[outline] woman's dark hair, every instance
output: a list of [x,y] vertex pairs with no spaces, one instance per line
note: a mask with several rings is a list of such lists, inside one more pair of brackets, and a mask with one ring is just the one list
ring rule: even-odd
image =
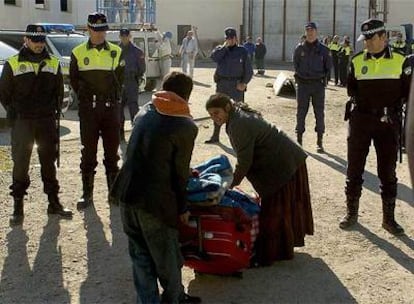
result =
[[207,101],[206,104],[206,110],[207,110],[211,108],[220,108],[225,109],[227,105],[231,105],[231,109],[238,108],[239,108],[246,112],[249,112],[257,114],[261,116],[260,112],[251,108],[247,103],[242,102],[234,103],[228,95],[221,93],[216,93],[218,94],[211,95]]
[[192,91],[193,87],[193,82],[191,78],[185,74],[181,72],[174,71],[169,73],[164,77],[162,86],[163,90],[168,91],[174,92],[175,93],[181,97],[186,100],[188,100]]

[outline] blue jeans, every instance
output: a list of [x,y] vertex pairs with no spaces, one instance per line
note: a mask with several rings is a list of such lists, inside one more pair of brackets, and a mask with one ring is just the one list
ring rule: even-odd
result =
[[[168,226],[152,215],[144,210],[128,206],[121,206],[121,216],[124,230],[128,237],[129,245],[129,252],[133,266],[133,275],[135,287],[138,295],[137,299],[137,303],[179,303],[179,299],[184,295],[184,289],[182,282],[181,270],[183,265],[183,260],[178,241],[178,230]],[[157,278],[164,290],[160,299]]]

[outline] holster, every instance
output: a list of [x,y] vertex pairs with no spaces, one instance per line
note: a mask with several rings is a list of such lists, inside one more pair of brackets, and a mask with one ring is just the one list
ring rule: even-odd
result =
[[350,118],[352,112],[355,105],[355,102],[354,97],[352,97],[346,102],[345,107],[344,121],[348,121]]

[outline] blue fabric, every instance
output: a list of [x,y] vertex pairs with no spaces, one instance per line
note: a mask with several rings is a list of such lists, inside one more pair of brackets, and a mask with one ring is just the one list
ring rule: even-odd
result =
[[193,168],[200,172],[200,176],[206,173],[219,173],[224,170],[227,170],[232,168],[228,158],[224,155],[220,155],[213,157],[202,163]]
[[260,206],[247,195],[239,191],[230,189],[226,191],[222,199],[219,204],[221,206],[226,206],[236,208],[234,207],[239,207],[243,209],[249,216],[251,216],[259,214],[260,210]]
[[200,202],[217,199],[221,198],[225,191],[224,187],[228,184],[230,184],[229,179],[232,179],[232,168],[228,159],[224,154],[208,159],[208,160],[194,167],[199,173],[199,177],[189,177],[187,185],[187,199],[191,202]]

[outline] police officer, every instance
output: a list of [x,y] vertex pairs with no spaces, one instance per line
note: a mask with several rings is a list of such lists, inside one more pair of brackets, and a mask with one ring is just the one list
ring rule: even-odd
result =
[[12,125],[11,134],[11,143],[13,166],[11,193],[14,199],[14,212],[10,219],[10,225],[22,225],[24,216],[23,202],[26,191],[30,184],[30,179],[28,173],[33,146],[36,142],[41,168],[41,176],[44,186],[44,191],[48,196],[49,205],[47,210],[47,214],[58,214],[63,217],[72,218],[72,212],[62,207],[58,199],[59,185],[56,176],[55,162],[57,158],[57,145],[59,138],[56,121],[58,117],[63,96],[63,80],[59,61],[57,57],[49,54],[45,48],[46,33],[43,26],[29,24],[24,39],[25,44],[20,50],[18,54],[8,59],[4,67],[0,81],[0,99],[7,112]]
[[120,30],[120,46],[122,50],[122,57],[125,61],[124,79],[123,83],[122,94],[121,118],[120,141],[125,141],[124,123],[125,121],[124,108],[126,104],[128,107],[131,121],[131,125],[135,116],[139,109],[138,102],[139,85],[146,68],[144,54],[142,50],[133,43],[131,41],[131,35],[129,29],[125,28]]
[[[212,51],[211,58],[215,61],[217,65],[214,77],[216,84],[216,92],[226,94],[235,101],[238,102],[244,101],[244,93],[246,90],[247,86],[253,75],[253,68],[246,49],[242,46],[238,46],[237,33],[233,27],[229,27],[224,30],[225,36],[225,40],[224,44],[218,46]],[[214,129],[212,137],[204,142],[208,144],[218,143],[219,141],[220,126],[214,123]]]
[[302,137],[305,130],[305,121],[309,106],[310,99],[312,99],[312,105],[314,110],[316,122],[315,130],[317,133],[317,152],[324,153],[323,144],[323,135],[325,131],[324,113],[325,99],[325,89],[327,76],[331,68],[332,62],[329,50],[326,46],[320,43],[317,38],[317,26],[315,22],[310,22],[305,25],[306,40],[298,45],[295,49],[293,57],[295,73],[294,75],[297,85],[297,119],[296,130],[298,143],[302,146]]
[[[78,209],[84,209],[93,203],[93,192],[95,169],[97,165],[97,146],[100,135],[102,139],[104,152],[104,162],[108,187],[110,188],[118,172],[118,150],[120,142],[120,92],[123,76],[125,62],[121,57],[121,47],[106,41],[106,32],[108,28],[106,17],[103,13],[93,13],[88,16],[87,26],[90,38],[87,42],[82,43],[73,49],[71,57],[70,70],[70,77],[71,85],[77,95],[79,102],[80,133],[82,146],[80,167],[82,175],[83,191],[82,197],[78,202]],[[107,196],[110,203],[112,198]]]
[[402,33],[398,33],[397,35],[397,39],[391,44],[391,47],[394,52],[398,52],[402,54],[402,55],[406,55],[408,54],[407,50],[407,46],[406,42],[402,39]]
[[332,58],[332,62],[334,71],[335,85],[338,85],[340,76],[340,58],[342,50],[342,47],[340,43],[340,37],[336,34],[333,38],[332,42],[329,44],[329,48],[331,53]]
[[355,55],[351,61],[350,71],[348,75],[348,95],[355,99],[355,106],[350,115],[349,121],[348,144],[348,161],[346,185],[345,189],[347,209],[347,213],[338,226],[343,229],[348,228],[357,222],[359,203],[363,181],[362,176],[371,141],[373,141],[377,156],[377,170],[380,181],[383,215],[382,227],[392,234],[402,234],[405,230],[394,220],[394,213],[397,191],[396,167],[400,121],[399,113],[401,109],[401,101],[408,97],[411,73],[411,68],[404,56],[391,50],[387,45],[387,38],[384,24],[381,20],[372,19],[362,22],[361,29],[362,34],[358,40],[365,40],[365,50]]

